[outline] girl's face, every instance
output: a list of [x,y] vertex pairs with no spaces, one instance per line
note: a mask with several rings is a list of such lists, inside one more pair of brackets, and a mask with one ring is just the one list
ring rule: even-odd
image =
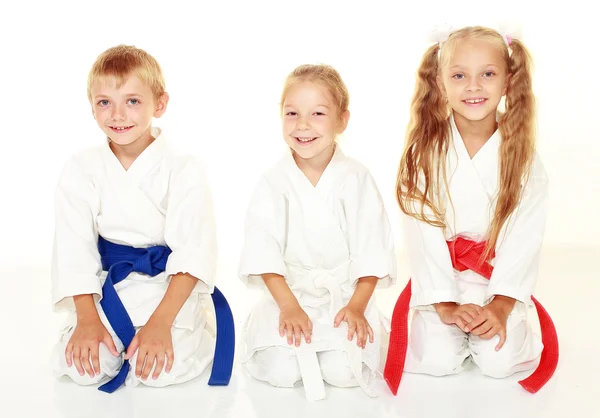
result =
[[509,79],[503,52],[487,40],[459,40],[454,48],[449,59],[443,65],[438,81],[441,91],[445,94],[454,113],[472,122],[486,120],[493,118],[495,123],[496,110],[501,99],[506,93]]
[[310,160],[325,155],[332,155],[336,135],[340,134],[345,130],[349,117],[349,111],[340,114],[330,93],[326,87],[312,81],[303,81],[290,87],[283,104],[283,137],[296,156],[306,160]]

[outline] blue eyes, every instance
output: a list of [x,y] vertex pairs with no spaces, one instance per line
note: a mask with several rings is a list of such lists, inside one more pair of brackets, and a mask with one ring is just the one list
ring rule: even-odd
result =
[[[105,107],[109,105],[110,104],[109,100],[103,99],[104,100],[99,100],[97,104],[102,107]],[[141,103],[140,102],[139,99],[133,99],[133,98],[127,100],[127,104],[134,105],[134,106]]]
[[[297,112],[290,111],[285,113],[286,116],[297,116]],[[320,116],[325,116],[326,114],[322,112],[314,112],[313,115]]]
[[[462,80],[466,78],[466,76],[465,75],[461,73],[457,73],[452,76],[452,78],[458,80]],[[485,78],[491,78],[496,75],[495,73],[491,71],[486,71],[488,72],[485,72],[481,75]]]

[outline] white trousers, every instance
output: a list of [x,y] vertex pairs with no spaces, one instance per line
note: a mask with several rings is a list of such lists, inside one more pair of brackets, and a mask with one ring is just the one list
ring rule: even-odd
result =
[[[153,381],[151,372],[146,381],[135,376],[137,353],[129,361],[131,366],[125,384],[129,386],[136,386],[141,383],[148,386],[159,387],[182,383],[193,379],[202,374],[213,359],[215,340],[214,334],[206,325],[206,314],[202,313],[197,318],[194,330],[173,327],[171,331],[174,354],[174,362],[171,370],[168,374],[163,370],[157,379]],[[117,374],[121,367],[124,354],[119,357],[114,357],[103,343],[100,343],[99,352],[99,358],[101,373],[91,378],[86,372],[82,377],[74,365],[67,367],[65,356],[65,349],[75,329],[73,326],[62,334],[59,341],[55,346],[52,356],[53,371],[56,377],[67,375],[75,382],[81,385],[88,385],[104,383]],[[124,347],[108,323],[104,323],[115,342],[116,348],[121,352]],[[139,332],[139,326],[135,332]]]
[[[278,346],[273,346],[256,352],[245,364],[250,375],[259,380],[267,382],[276,387],[292,387],[302,378],[296,354],[294,349]],[[359,386],[350,368],[348,356],[344,351],[332,350],[317,353],[318,360],[323,380],[331,385],[339,387],[354,387]],[[363,374],[368,373],[368,367],[363,364]]]
[[440,376],[458,373],[464,369],[465,362],[470,356],[484,375],[496,378],[504,378],[516,372],[530,370],[537,367],[543,347],[540,337],[534,334],[526,318],[526,307],[516,305],[507,320],[506,332],[507,336],[504,346],[497,352],[495,348],[499,342],[499,336],[486,340],[465,333],[455,325],[447,325],[441,322],[439,315],[434,311],[415,310],[413,316],[406,361],[404,371],[411,373],[419,373]]

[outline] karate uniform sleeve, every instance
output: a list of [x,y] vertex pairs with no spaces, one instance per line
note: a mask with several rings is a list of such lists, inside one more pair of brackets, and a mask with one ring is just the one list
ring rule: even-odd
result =
[[525,185],[522,197],[519,205],[501,232],[496,249],[496,257],[494,261],[494,270],[492,274],[485,301],[491,300],[494,295],[501,295],[510,297],[527,304],[535,286],[538,274],[540,254],[545,230],[549,197],[549,184],[546,172],[540,159],[536,154],[528,181]]
[[458,292],[455,275],[443,230],[424,222],[402,213],[402,229],[409,262],[409,269],[411,277],[411,307],[424,310],[433,310],[432,304],[443,302],[458,302]]
[[378,188],[371,174],[367,172],[358,176],[356,189],[349,193],[350,198],[344,204],[344,209],[346,213],[347,231],[350,253],[350,276],[355,285],[358,279],[363,277],[374,276],[379,278],[378,288],[384,288],[396,283],[397,275],[397,263],[394,250],[394,242],[388,216]]
[[286,235],[287,201],[282,194],[277,194],[267,178],[263,176],[254,191],[247,210],[245,222],[245,239],[241,254],[239,269],[239,277],[247,286],[265,287],[261,274],[272,273],[287,276],[287,270],[284,260],[284,252]]
[[97,244],[98,236],[96,220],[99,210],[99,198],[91,175],[85,172],[82,162],[72,158],[64,167],[55,191],[55,229],[51,269],[52,291],[52,302],[56,311],[75,310],[73,296],[88,294],[92,294],[95,300],[99,301],[102,295],[100,276],[102,269]]
[[190,158],[181,164],[181,168],[174,173],[169,185],[169,194],[165,226],[165,239],[166,243],[172,251],[167,261],[166,272],[169,278],[179,273],[188,273],[199,280],[192,293],[213,293],[216,273],[217,253],[217,243],[213,201],[203,168],[197,160]]

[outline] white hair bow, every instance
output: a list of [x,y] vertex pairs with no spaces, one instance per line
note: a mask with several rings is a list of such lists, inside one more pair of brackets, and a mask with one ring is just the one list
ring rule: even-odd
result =
[[447,23],[436,25],[433,29],[429,34],[429,42],[439,43],[440,45],[448,39],[451,33],[457,30]]
[[513,39],[522,39],[522,28],[518,23],[514,22],[503,22],[498,24],[494,27],[498,32],[504,39],[507,45],[510,47]]
[[[497,25],[490,27],[496,30],[503,38],[508,46],[510,46],[513,39],[521,39],[522,33],[521,27],[518,24],[509,22],[504,22]],[[451,34],[458,29],[447,23],[443,23],[435,26],[429,34],[428,39],[430,42],[439,43],[440,45],[448,39]]]

